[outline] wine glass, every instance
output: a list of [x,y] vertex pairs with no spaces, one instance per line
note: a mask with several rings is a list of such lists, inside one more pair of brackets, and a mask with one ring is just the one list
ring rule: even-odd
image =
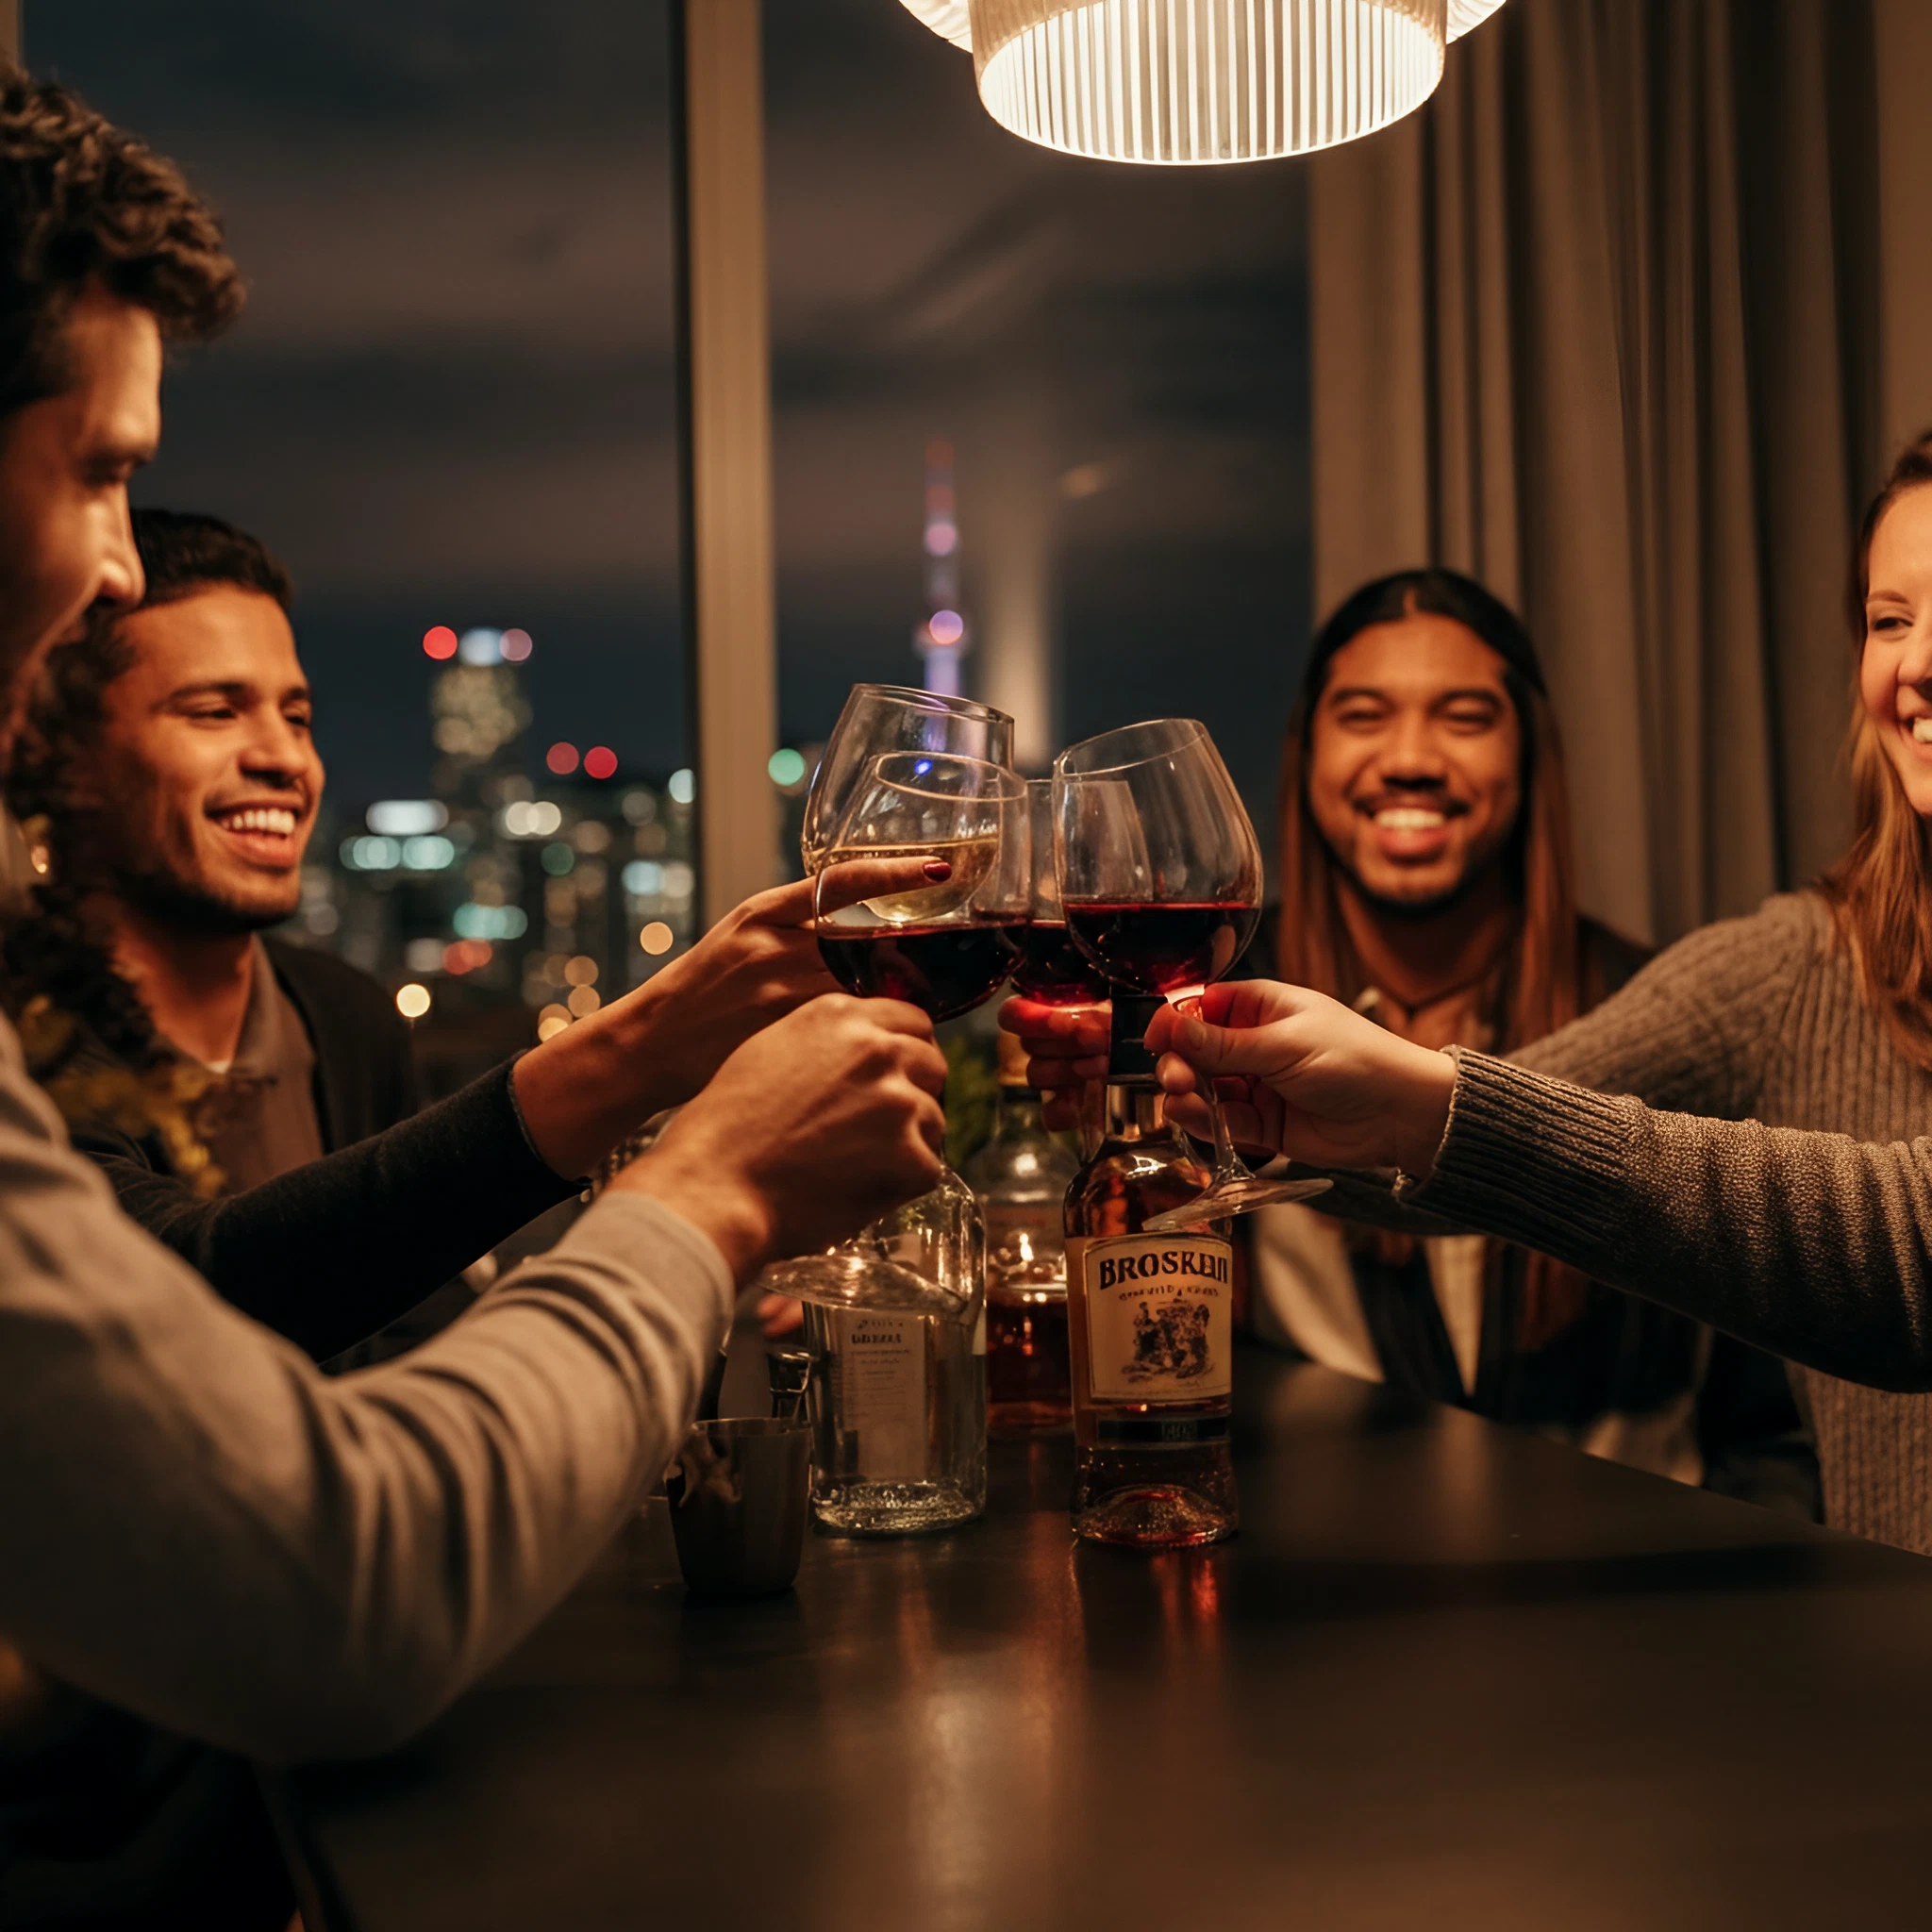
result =
[[803,814],[800,849],[808,876],[822,871],[836,830],[847,812],[855,789],[874,758],[896,751],[941,753],[1011,766],[1014,723],[1009,715],[974,702],[910,688],[877,684],[855,684],[826,741],[809,787]]
[[[1192,720],[1159,720],[1102,734],[1062,751],[1053,770],[1056,863],[1067,928],[1074,944],[1114,986],[1184,1004],[1231,969],[1252,937],[1259,919],[1262,877],[1258,845],[1240,796],[1206,727]],[[1200,1197],[1148,1220],[1149,1231],[1163,1232],[1326,1191],[1326,1180],[1264,1180],[1251,1174],[1236,1154],[1211,1082],[1201,1087],[1212,1120],[1215,1156],[1211,1184]]]
[[[1032,858],[1032,887],[1028,923],[1010,976],[1015,991],[1047,1006],[1065,1008],[1099,1006],[1110,999],[1109,983],[1069,936],[1059,892],[1053,831],[1053,782],[1050,778],[1026,780]],[[1091,1158],[1104,1130],[1103,1089],[1084,1086],[1078,1092],[1078,1138],[1083,1158]]]
[[[1025,926],[1031,866],[1024,785],[1009,769],[985,760],[910,750],[870,759],[827,845],[824,863],[930,854],[946,858],[952,869],[949,879],[819,914],[816,936],[828,971],[854,995],[904,999],[938,1021],[960,1014],[994,996],[1006,979]],[[933,1273],[894,1259],[894,1250],[927,1258],[945,1243],[944,1229],[966,1226],[963,1182],[947,1165],[932,1191],[874,1223],[850,1242],[767,1268],[759,1286],[823,1306],[962,1317],[972,1306],[978,1266],[960,1256]]]

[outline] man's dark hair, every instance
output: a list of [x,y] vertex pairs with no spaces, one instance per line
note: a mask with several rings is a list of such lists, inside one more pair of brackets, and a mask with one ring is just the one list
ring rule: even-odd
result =
[[221,224],[175,166],[98,115],[65,89],[0,65],[0,417],[63,390],[69,378],[62,349],[62,326],[76,298],[92,283],[151,312],[168,341],[208,340],[233,320],[243,303],[242,284],[225,246]]
[[[50,818],[52,849],[71,860],[75,855],[62,826],[67,771],[103,719],[105,691],[132,666],[134,652],[123,630],[129,611],[104,602],[92,607],[82,637],[51,652],[23,725],[5,781],[7,804],[18,819]],[[291,605],[292,588],[287,571],[259,540],[212,516],[143,508],[132,512],[132,529],[147,584],[140,609],[174,603],[214,587],[232,586],[271,597],[286,613]]]

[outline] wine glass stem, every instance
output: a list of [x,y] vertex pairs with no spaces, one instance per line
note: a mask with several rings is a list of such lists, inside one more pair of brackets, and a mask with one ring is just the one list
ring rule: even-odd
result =
[[[1202,1082],[1201,1094],[1207,1106],[1212,1129],[1214,1148],[1212,1185],[1218,1187],[1225,1183],[1249,1179],[1249,1171],[1235,1150],[1214,1081],[1210,1077]],[[1179,1003],[1187,1012],[1198,1016],[1201,1008],[1201,999],[1196,993]]]
[[1248,1170],[1235,1150],[1221,1103],[1210,1079],[1206,1085],[1205,1095],[1213,1130],[1214,1147],[1213,1181],[1217,1187],[1224,1182],[1247,1178]]

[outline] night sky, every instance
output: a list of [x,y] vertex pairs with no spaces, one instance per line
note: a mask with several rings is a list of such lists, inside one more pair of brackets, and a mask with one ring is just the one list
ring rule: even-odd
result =
[[[337,804],[420,791],[427,777],[425,626],[519,624],[533,634],[534,742],[608,741],[633,768],[662,773],[683,759],[675,481],[665,11],[658,0],[26,0],[25,57],[176,158],[225,215],[253,298],[230,339],[178,364],[168,387],[165,453],[137,491],[141,500],[223,513],[264,537],[296,575],[299,626]],[[1056,646],[1056,741],[1163,711],[1208,719],[1266,830],[1279,722],[1307,633],[1307,421],[1301,189],[1295,162],[1191,171],[1113,167],[1053,155],[1008,137],[978,108],[969,62],[888,0],[788,0],[765,9],[783,735],[822,736],[853,678],[917,679],[923,448],[934,435],[956,441],[968,619],[999,529],[1031,531],[1046,558],[1044,622]]]

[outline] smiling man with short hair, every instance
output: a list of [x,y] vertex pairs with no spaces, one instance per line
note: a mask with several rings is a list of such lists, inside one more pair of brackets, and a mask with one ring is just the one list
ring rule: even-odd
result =
[[[250,1187],[398,1120],[414,1108],[405,1030],[377,985],[338,961],[260,937],[297,909],[303,859],[321,799],[325,773],[312,739],[312,702],[289,618],[289,575],[260,541],[215,519],[145,509],[132,523],[147,591],[138,609],[97,605],[80,640],[54,654],[8,778],[8,801],[23,818],[42,820],[53,876],[67,886],[165,1040],[190,1059],[231,1079],[210,1140],[213,1158],[232,1186]],[[325,1133],[313,1088],[320,1012],[353,1016],[328,1046],[377,1060],[390,1104]]]

